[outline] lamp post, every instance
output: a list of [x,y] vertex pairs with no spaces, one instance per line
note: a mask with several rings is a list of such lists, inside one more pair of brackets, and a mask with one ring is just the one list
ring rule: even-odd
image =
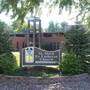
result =
[[[38,33],[39,34],[39,42],[38,42],[39,43],[39,49],[41,47],[41,21],[39,17],[35,17],[35,16],[33,16],[28,19],[28,25],[32,31],[33,30],[33,47],[35,47],[36,46],[36,41],[35,40],[36,40],[36,33]],[[38,32],[39,32],[39,33]]]

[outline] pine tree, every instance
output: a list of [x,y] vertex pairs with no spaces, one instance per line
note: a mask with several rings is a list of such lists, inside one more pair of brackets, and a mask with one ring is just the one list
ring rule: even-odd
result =
[[65,37],[66,39],[65,40],[66,44],[65,45],[68,52],[72,51],[78,56],[82,56],[82,57],[87,55],[89,53],[86,51],[90,49],[89,42],[90,44],[90,42],[88,33],[84,30],[80,30],[82,29],[78,27],[76,28],[72,28],[72,30],[66,32]]
[[10,52],[11,48],[9,38],[9,33],[6,29],[5,26],[6,28],[6,24],[5,23],[0,21],[0,54],[8,52]]
[[90,62],[90,58],[89,60],[90,56],[90,40],[89,36],[90,38],[90,33],[88,32],[87,34],[87,31],[77,26],[76,28],[72,28],[71,30],[66,32],[65,35],[65,45],[66,51],[67,53],[71,53],[71,52],[75,54],[77,57],[79,61],[79,64],[81,65],[82,71],[83,69],[86,73],[88,70],[88,63],[86,62]]

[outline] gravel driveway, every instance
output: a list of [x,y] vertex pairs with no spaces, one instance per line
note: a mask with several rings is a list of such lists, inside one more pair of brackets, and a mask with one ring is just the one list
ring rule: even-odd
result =
[[22,76],[18,77],[10,76],[5,76],[1,75],[0,78],[0,90],[90,90],[90,76],[87,74],[83,74],[81,75],[71,76],[65,77],[49,78],[41,78],[25,77],[20,77]]

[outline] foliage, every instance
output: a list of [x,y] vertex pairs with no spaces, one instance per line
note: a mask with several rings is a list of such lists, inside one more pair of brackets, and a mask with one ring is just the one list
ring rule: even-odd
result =
[[9,26],[4,22],[0,20],[0,29],[4,30],[9,31],[11,30],[10,26]]
[[[1,1],[0,6],[0,12],[4,12],[3,11],[7,13],[11,11],[12,11],[13,15],[11,15],[14,20],[20,20],[22,24],[22,22],[24,22],[25,15],[26,17],[31,11],[31,13],[35,12],[33,13],[41,12],[41,10],[44,6],[45,5],[47,5],[48,8],[51,9],[49,8],[54,9],[51,7],[55,7],[55,6],[59,7],[60,11],[60,13],[63,9],[64,7],[67,11],[68,9],[71,13],[73,7],[79,11],[80,12],[77,16],[77,18],[80,14],[82,18],[82,21],[88,24],[89,27],[90,25],[89,26],[90,22],[90,19],[89,21],[90,15],[90,1],[88,0],[51,0],[53,1],[49,0],[45,1],[47,0],[1,0],[0,3]],[[40,7],[41,3],[42,2],[43,2],[42,5],[43,7]]]
[[53,22],[50,22],[48,28],[48,32],[55,32],[55,27]]
[[90,19],[89,21],[90,15],[90,0],[52,0],[51,4],[52,3],[51,7],[52,6],[58,6],[60,10],[60,14],[61,13],[63,9],[67,9],[65,10],[71,12],[69,13],[73,12],[73,8],[77,9],[79,13],[78,12],[77,19],[80,15],[83,22],[88,24],[89,27],[90,25]]
[[39,66],[34,66],[27,68],[28,67],[19,68],[17,69],[14,75],[15,75],[19,76],[17,75],[22,76],[37,76],[42,77],[49,76],[53,76],[59,73],[59,70],[56,68],[49,67]]
[[83,71],[87,72],[88,68],[87,62],[90,62],[90,56],[89,58],[90,52],[90,40],[89,36],[90,36],[89,32],[88,32],[85,30],[80,26],[75,25],[77,26],[71,28],[71,30],[66,32],[65,35],[65,45],[66,53],[68,53],[73,52],[77,57],[80,62],[80,64],[82,67]]
[[72,53],[66,53],[63,57],[60,67],[60,69],[61,69],[63,74],[71,75],[83,73],[84,71],[82,67],[83,67],[82,64],[79,59],[75,54],[71,52]]
[[[47,0],[1,0],[0,7],[1,5],[0,10],[0,12],[6,11],[8,13],[10,11],[14,12],[13,13],[12,18],[19,20],[21,20],[21,22],[23,22],[25,17],[28,13],[36,11],[35,12],[39,11],[38,12],[42,11],[40,10],[42,9],[38,10],[38,6],[39,8],[41,1],[42,3],[43,1],[42,6],[47,5],[49,8],[57,6],[61,9],[59,10],[62,11],[64,7],[67,11],[68,9],[71,13],[71,11],[74,6],[76,10],[77,9],[80,13],[79,12],[78,16],[81,15],[83,19],[82,20],[86,23],[90,24],[90,19],[89,21],[90,15],[90,1],[88,0],[51,0],[53,1],[49,0],[45,1]],[[40,8],[42,8],[41,6]],[[44,4],[45,3],[47,4]]]
[[7,25],[5,23],[0,21],[0,54],[7,52],[10,52],[11,48],[9,38],[9,33],[6,29],[5,26]]
[[1,0],[0,3],[1,1],[0,6],[1,6],[0,9],[1,12],[6,11],[7,13],[11,11],[12,11],[13,15],[12,13],[12,18],[14,18],[16,20],[21,20],[22,23],[24,21],[24,17],[29,13],[34,11],[35,8],[39,8],[37,7],[41,4],[39,3],[43,1],[44,0]]
[[66,22],[62,22],[61,25],[63,33],[64,32],[68,31],[68,27],[67,29],[68,23]]
[[54,25],[54,22],[52,20],[49,24],[47,31],[50,32],[64,32],[64,26],[62,22],[62,24],[56,23]]
[[88,54],[89,56],[90,50],[90,45],[89,34],[85,31],[87,30],[81,30],[83,29],[79,26],[77,26],[73,28],[72,29],[65,33],[65,46],[67,51],[70,52],[72,51],[73,52],[83,60],[85,59]]
[[20,20],[15,20],[17,21],[14,21],[12,25],[13,29],[15,32],[19,32],[24,29],[24,30],[27,29],[28,25],[24,22],[22,24]]
[[5,54],[0,55],[0,73],[3,74],[13,74],[17,67],[17,65],[15,57],[14,58],[13,54],[9,53],[3,53]]

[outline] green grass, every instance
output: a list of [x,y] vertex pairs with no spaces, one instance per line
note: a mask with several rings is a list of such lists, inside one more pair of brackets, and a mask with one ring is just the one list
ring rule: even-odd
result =
[[16,57],[17,65],[20,66],[20,52],[12,52],[15,57]]

